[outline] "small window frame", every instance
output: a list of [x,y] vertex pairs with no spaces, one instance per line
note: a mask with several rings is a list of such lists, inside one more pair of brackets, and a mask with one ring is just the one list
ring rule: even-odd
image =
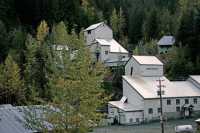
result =
[[180,106],[177,106],[176,108],[176,112],[180,112],[181,110]]
[[180,105],[180,99],[176,99],[176,105]]
[[193,101],[194,104],[197,104],[198,103],[198,99],[196,98],[194,98]]
[[153,108],[149,108],[148,110],[148,114],[153,114]]
[[108,55],[109,51],[106,50],[105,53],[105,55]]
[[171,99],[167,99],[167,105],[171,105]]
[[185,99],[185,104],[189,104],[189,99]]

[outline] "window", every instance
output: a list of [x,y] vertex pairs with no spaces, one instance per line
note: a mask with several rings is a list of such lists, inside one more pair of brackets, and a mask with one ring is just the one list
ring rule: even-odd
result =
[[108,53],[108,51],[105,51],[105,55],[109,54]]
[[159,113],[161,113],[161,108],[158,108],[157,111]]
[[89,33],[87,34],[91,34],[91,30],[86,31]]
[[133,67],[131,67],[131,70],[130,75],[134,74],[133,73]]
[[185,99],[185,104],[189,104],[189,99]]
[[180,103],[180,99],[176,99],[176,105],[179,105]]
[[171,100],[168,99],[167,101],[167,105],[171,105]]
[[158,68],[146,68],[146,70],[158,70]]
[[[161,90],[161,95],[164,95],[165,93],[165,91],[163,90]],[[160,91],[157,91],[157,95],[160,96]]]
[[129,120],[130,123],[133,123],[133,119],[131,117]]
[[180,112],[180,107],[177,106],[176,109],[177,112]]
[[197,98],[194,98],[193,101],[194,104],[197,104]]
[[139,118],[136,118],[136,122],[139,123],[140,122]]
[[149,108],[148,111],[149,114],[153,114],[153,109],[151,108]]

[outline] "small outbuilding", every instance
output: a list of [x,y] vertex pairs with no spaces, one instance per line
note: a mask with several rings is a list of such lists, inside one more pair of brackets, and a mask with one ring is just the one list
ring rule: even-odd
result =
[[175,38],[172,36],[163,36],[158,42],[157,44],[158,48],[158,52],[161,54],[167,53],[169,49],[173,48],[172,47],[175,43]]

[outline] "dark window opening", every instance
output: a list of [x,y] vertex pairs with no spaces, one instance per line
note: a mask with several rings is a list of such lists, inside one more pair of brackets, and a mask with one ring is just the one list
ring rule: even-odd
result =
[[89,33],[87,34],[91,34],[91,30],[86,31]]
[[176,107],[176,111],[179,112],[180,112],[180,107]]
[[167,105],[171,105],[171,100],[167,100]]
[[105,55],[108,55],[108,51],[105,51]]
[[159,113],[161,113],[161,108],[158,108],[157,111]]
[[180,99],[176,99],[176,105],[179,105],[180,103]]
[[133,73],[133,67],[131,67],[131,70],[130,75],[134,74]]
[[185,104],[189,104],[189,99],[185,99]]
[[193,101],[194,104],[197,104],[197,98],[194,98]]
[[153,109],[151,108],[149,108],[148,111],[149,114],[153,114]]

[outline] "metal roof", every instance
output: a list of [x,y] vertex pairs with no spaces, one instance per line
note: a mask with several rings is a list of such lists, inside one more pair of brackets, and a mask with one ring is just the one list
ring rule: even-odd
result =
[[[11,105],[2,105],[4,106],[0,106],[0,133],[31,133],[38,132],[38,131],[34,129],[27,125],[30,125],[30,123],[27,123],[26,119],[27,119],[25,114],[25,110],[28,110],[29,107],[25,106],[21,106],[15,107]],[[44,112],[40,109],[42,108],[34,108],[39,106],[32,106],[31,108],[35,110],[38,117],[40,117],[42,116]],[[52,125],[46,122],[44,122],[45,126],[50,130],[52,130]]]
[[140,106],[136,106],[129,103],[124,103],[121,101],[110,101],[109,104],[111,104],[111,105],[116,107],[124,111],[141,111],[142,110]]
[[112,39],[107,40],[105,39],[96,39],[96,40],[100,45],[109,46],[110,46],[110,52],[117,53],[127,53],[128,55],[128,51],[119,44],[116,40]]
[[190,77],[194,80],[200,84],[200,75],[191,75]]
[[[173,82],[168,80],[167,78],[163,76],[161,79],[165,80],[161,83],[166,86],[165,87],[161,89],[165,91],[165,92],[163,96],[164,98],[168,98],[185,97],[199,97],[200,95],[200,89],[193,84],[192,82],[188,81],[177,81]],[[157,79],[158,81],[159,77],[149,77],[133,76],[135,77],[129,76],[123,76],[123,79],[127,82],[128,82],[130,86],[138,92],[144,99],[159,98],[159,97],[157,94],[158,88],[158,84]]]
[[133,56],[135,55],[131,56],[140,64],[145,65],[163,65],[163,64],[157,57],[153,56]]
[[117,59],[109,59],[104,62],[109,63],[113,63],[118,62],[122,62],[126,63],[129,59],[129,57],[125,57],[127,58]]
[[85,29],[84,31],[92,30],[97,28],[98,27],[102,24],[104,24],[104,22],[99,22],[101,23],[94,24]]
[[173,45],[175,42],[175,38],[172,36],[163,36],[158,42],[157,44],[161,46],[162,44],[162,46],[169,45]]

